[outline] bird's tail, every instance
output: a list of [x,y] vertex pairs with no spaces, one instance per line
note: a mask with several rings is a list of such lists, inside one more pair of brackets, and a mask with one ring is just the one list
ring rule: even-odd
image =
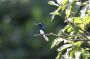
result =
[[45,35],[43,35],[44,39],[47,41],[49,41],[48,37]]

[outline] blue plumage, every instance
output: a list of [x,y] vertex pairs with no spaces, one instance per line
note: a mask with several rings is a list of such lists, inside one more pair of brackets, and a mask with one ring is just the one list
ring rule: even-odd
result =
[[42,23],[38,23],[39,30],[45,30],[44,25]]

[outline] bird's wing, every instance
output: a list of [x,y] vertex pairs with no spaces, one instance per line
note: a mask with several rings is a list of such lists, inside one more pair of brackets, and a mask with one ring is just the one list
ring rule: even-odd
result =
[[46,41],[49,41],[48,37],[44,34],[43,36]]

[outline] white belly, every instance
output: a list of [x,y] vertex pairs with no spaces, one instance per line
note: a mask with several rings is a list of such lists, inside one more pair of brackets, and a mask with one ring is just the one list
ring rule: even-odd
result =
[[46,36],[43,30],[40,30],[40,34],[43,35],[44,39],[47,41],[49,41],[48,37]]
[[43,34],[41,35],[45,34],[43,30],[40,30],[40,34]]

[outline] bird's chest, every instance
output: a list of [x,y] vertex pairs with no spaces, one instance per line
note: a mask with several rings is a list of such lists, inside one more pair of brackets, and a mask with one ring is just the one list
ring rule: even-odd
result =
[[44,31],[42,30],[40,30],[40,34],[44,34]]

